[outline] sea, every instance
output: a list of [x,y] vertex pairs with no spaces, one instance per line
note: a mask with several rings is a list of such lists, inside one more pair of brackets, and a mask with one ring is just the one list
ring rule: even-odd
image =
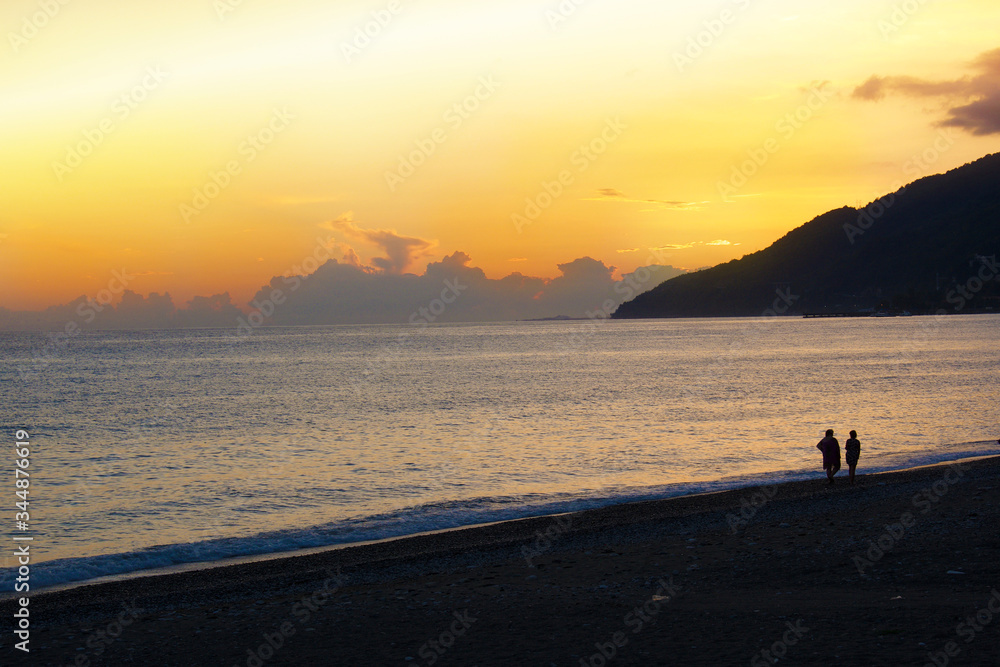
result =
[[[817,441],[832,427],[842,443],[855,428],[862,443],[862,474],[999,453],[1000,316],[955,316],[825,319],[774,318],[618,321],[601,320],[412,326],[346,326],[212,330],[88,332],[63,340],[41,333],[0,333],[0,390],[7,470],[3,486],[7,543],[0,556],[0,590],[10,592],[17,574],[12,535],[31,536],[31,590],[166,568],[270,555],[644,500],[794,480],[823,479]],[[24,531],[15,526],[15,434],[21,428],[29,435],[29,521]]]

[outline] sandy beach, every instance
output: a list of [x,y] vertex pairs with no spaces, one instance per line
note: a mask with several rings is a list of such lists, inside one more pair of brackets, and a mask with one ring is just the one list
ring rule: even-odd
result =
[[[561,516],[530,519],[252,563],[82,587],[31,597],[31,654],[14,650],[10,632],[3,639],[1,663],[41,665],[555,665],[769,665],[998,665],[1000,660],[1000,457],[861,477],[853,488],[842,475],[831,489],[818,470],[816,480],[624,505]],[[4,615],[10,618],[14,602],[3,601]]]

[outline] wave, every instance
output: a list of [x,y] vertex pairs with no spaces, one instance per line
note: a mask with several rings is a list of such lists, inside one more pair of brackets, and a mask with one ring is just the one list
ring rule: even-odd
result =
[[[288,555],[299,550],[382,540],[482,524],[578,511],[637,501],[651,500],[818,478],[816,469],[811,468],[725,477],[719,480],[637,488],[608,488],[571,494],[505,496],[436,502],[376,515],[348,519],[315,526],[260,533],[252,536],[221,538],[197,542],[154,546],[131,552],[54,560],[31,564],[31,587],[33,591],[71,584],[80,584],[110,577],[122,577],[146,571],[195,564],[209,564],[236,558]],[[945,447],[939,452],[885,457],[877,466],[866,460],[865,475],[997,454],[996,442],[977,442]],[[18,573],[16,568],[7,568],[0,575],[0,588],[10,592]]]

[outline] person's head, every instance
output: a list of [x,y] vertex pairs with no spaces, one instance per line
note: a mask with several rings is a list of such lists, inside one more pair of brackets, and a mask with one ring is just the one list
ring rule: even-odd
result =
[[851,438],[855,438],[857,437],[857,433],[855,430],[851,430],[850,433]]
[[826,432],[826,436],[828,437],[832,437],[834,434],[834,430],[832,429],[828,429]]

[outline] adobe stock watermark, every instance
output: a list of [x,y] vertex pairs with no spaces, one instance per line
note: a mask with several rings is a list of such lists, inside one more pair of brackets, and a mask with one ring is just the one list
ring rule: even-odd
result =
[[932,0],[905,0],[903,3],[893,5],[893,10],[889,16],[878,21],[877,24],[878,29],[885,41],[889,41],[892,35],[899,32],[912,18],[916,14]]
[[85,649],[81,648],[75,655],[72,663],[73,667],[91,667],[91,654],[95,658],[100,658],[108,648],[121,638],[125,630],[134,623],[145,610],[133,603],[123,605],[123,611],[119,613],[115,619],[104,626],[93,631],[88,637],[85,643]]
[[[874,540],[868,539],[869,547],[863,554],[853,554],[852,561],[860,574],[865,575],[867,569],[872,567],[899,544],[910,529],[916,525],[916,515],[908,511],[902,513],[897,523],[886,526],[884,532]],[[914,508],[919,510],[921,515],[926,515],[941,502],[953,486],[963,480],[966,471],[963,463],[957,462],[948,466],[942,478],[913,496],[911,502]]]
[[982,265],[976,275],[968,278],[966,282],[949,291],[946,296],[946,302],[954,306],[954,311],[959,312],[982,291],[987,284],[994,281],[1000,280],[1000,266],[997,265],[995,257],[988,257],[977,256]]
[[739,513],[732,512],[728,513],[726,519],[732,535],[738,534],[739,530],[748,527],[750,523],[756,516],[777,494],[779,489],[778,485],[771,485],[758,490],[751,494],[743,496],[740,500]]
[[143,102],[169,78],[170,73],[164,71],[158,66],[151,66],[146,68],[143,78],[135,85],[115,98],[110,108],[110,114],[98,121],[95,126],[81,130],[83,138],[75,143],[66,146],[66,154],[62,161],[53,161],[52,167],[59,183],[63,182],[66,177],[82,165],[85,159],[93,154],[100,145],[126,121]]
[[[970,277],[963,283],[958,283],[946,293],[945,301],[953,306],[952,313],[961,313],[968,304],[974,300],[979,292],[991,281],[1000,281],[1000,268],[994,256],[986,257],[976,255],[982,265],[976,275]],[[946,308],[939,308],[934,315],[920,318],[919,327],[904,343],[896,345],[893,351],[895,358],[894,362],[897,366],[912,362],[917,352],[925,347],[929,341],[939,334],[945,318],[950,314]]]
[[56,360],[56,354],[67,347],[71,339],[79,335],[84,329],[84,325],[92,324],[105,310],[111,307],[115,297],[123,294],[135,276],[130,274],[124,268],[120,271],[114,271],[105,288],[98,291],[94,298],[88,297],[76,307],[76,317],[69,319],[60,331],[45,333],[48,340],[42,347],[30,349],[31,367],[18,366],[18,372],[21,379],[27,381],[38,375],[46,367]]
[[224,21],[227,15],[232,13],[244,5],[245,0],[213,0],[213,7],[220,21]]
[[436,153],[439,146],[447,141],[450,133],[458,131],[481,107],[484,103],[494,96],[500,85],[491,74],[480,78],[473,92],[447,109],[442,116],[445,126],[435,128],[426,136],[414,142],[415,148],[408,153],[399,155],[397,169],[385,172],[385,179],[390,192],[394,192]]
[[457,476],[463,475],[477,469],[475,457],[488,457],[500,448],[504,436],[512,425],[517,424],[517,418],[508,412],[491,408],[482,413],[477,413],[469,425],[470,429],[464,436],[453,440],[450,446],[450,455],[439,465],[431,468],[432,479],[428,481],[433,483],[436,489],[450,489]]
[[[995,617],[1000,615],[1000,592],[995,587],[991,592],[991,596],[983,606],[974,614],[968,616],[956,626],[955,632],[966,644],[970,644],[993,623]],[[941,651],[927,653],[928,661],[923,667],[947,667],[952,659],[960,655],[962,649],[956,641],[948,641]]]
[[591,0],[560,0],[556,5],[545,10],[544,16],[550,28],[554,31],[559,29],[579,12],[583,6]]
[[777,640],[767,649],[761,650],[751,658],[750,663],[752,667],[769,667],[783,659],[788,655],[789,648],[797,645],[811,629],[804,625],[804,621],[800,619],[794,623],[787,621],[785,625],[788,629],[783,633],[781,639]]
[[[777,287],[774,292],[776,297],[769,307],[762,311],[758,319],[746,319],[734,330],[738,335],[729,346],[728,353],[722,352],[713,356],[710,363],[699,365],[693,380],[714,383],[718,377],[724,376],[730,369],[732,358],[741,353],[751,341],[755,340],[774,324],[776,318],[786,315],[801,296],[792,292],[791,287]],[[691,404],[703,399],[706,390],[701,386],[695,387],[689,384],[679,388],[684,400]],[[728,400],[727,404],[734,405],[736,403]],[[744,518],[742,510],[739,518]],[[741,524],[737,523],[737,531]]]
[[23,18],[19,32],[8,31],[8,39],[15,54],[16,54],[42,31],[61,11],[63,7],[69,4],[70,0],[37,0],[39,10]]
[[717,189],[723,201],[729,203],[734,195],[750,181],[796,134],[800,130],[834,97],[833,93],[824,90],[826,84],[812,85],[806,102],[787,114],[776,122],[774,129],[777,134],[765,140],[762,145],[748,150],[746,160],[732,166],[729,179],[717,181]]
[[572,524],[572,516],[567,514],[554,517],[552,522],[544,532],[540,530],[535,531],[535,539],[531,545],[522,545],[521,552],[529,568],[535,568],[533,560],[550,550],[559,539],[568,532]]
[[[372,383],[382,376],[388,366],[400,358],[412,335],[409,331],[403,331],[379,349],[377,354],[366,356],[364,371],[349,381],[355,394],[360,394],[370,388]],[[415,309],[407,320],[409,324],[422,330],[436,322],[444,315],[450,306],[456,303],[469,286],[462,283],[457,275],[456,278],[443,280],[443,286],[439,297],[432,299],[426,304]]]
[[[651,288],[660,266],[652,265],[648,267],[641,267],[614,286],[614,290],[621,297],[617,299],[607,299],[601,304],[592,310],[586,311],[587,321],[575,326],[570,333],[566,342],[560,342],[557,346],[560,352],[564,354],[579,350],[590,339],[611,321],[613,315],[620,305]],[[657,251],[653,250],[649,260],[658,259],[662,255]]]
[[238,158],[229,160],[222,169],[210,171],[208,179],[202,186],[194,188],[192,199],[179,205],[179,213],[185,224],[190,224],[191,220],[203,212],[233,183],[234,178],[242,174],[245,167],[254,162],[262,152],[268,148],[290,125],[297,117],[284,108],[273,110],[271,118],[261,129],[245,138],[237,148]]
[[[856,224],[846,223],[842,227],[850,243],[854,245],[858,237],[862,236],[875,225],[906,191],[906,184],[901,180],[897,180],[890,187],[890,193],[875,200],[859,212]],[[953,129],[941,129],[933,143],[918,155],[914,155],[903,164],[902,173],[913,182],[930,174],[935,163],[956,144],[956,135]]]
[[463,637],[478,619],[470,614],[469,609],[453,612],[454,619],[446,630],[442,631],[437,637],[422,644],[418,651],[418,655],[424,660],[424,664],[428,666],[433,665],[446,654],[459,638]]
[[608,151],[609,147],[617,141],[628,127],[619,117],[607,119],[601,132],[588,142],[579,146],[569,157],[570,168],[561,170],[552,181],[543,181],[537,194],[525,199],[525,206],[522,212],[511,213],[512,223],[519,234],[523,232],[524,227],[531,225],[565,193],[566,189],[575,183],[576,175],[586,172],[592,164]]
[[437,321],[445,312],[448,306],[454,304],[468,287],[468,285],[463,285],[457,277],[450,280],[446,278],[439,297],[432,300],[425,306],[420,307],[409,317],[409,324],[424,328]]
[[[671,576],[669,580],[659,579],[657,591],[645,602],[636,606],[624,616],[622,623],[625,628],[631,630],[631,635],[638,635],[648,626],[655,623],[658,615],[663,611],[663,607],[677,596],[679,591]],[[613,633],[607,642],[595,642],[594,647],[598,650],[588,657],[579,659],[579,667],[603,667],[615,659],[621,650],[629,644],[629,637],[625,630],[620,630]]]
[[281,306],[286,303],[289,295],[298,291],[307,280],[325,263],[333,258],[330,250],[335,242],[334,236],[330,236],[326,239],[317,238],[314,249],[300,261],[287,269],[281,276],[283,287],[272,287],[266,298],[253,300],[250,305],[255,309],[248,315],[237,317],[237,338],[242,340],[252,335],[255,330],[265,325],[268,319],[272,318]]
[[247,657],[244,663],[247,667],[261,667],[272,659],[298,631],[299,627],[303,627],[328,604],[330,600],[345,584],[345,579],[338,568],[337,573],[326,572],[328,576],[321,585],[310,594],[301,597],[291,606],[290,615],[294,620],[286,620],[269,632],[262,633],[261,637],[263,641],[255,648],[247,648],[246,653]]
[[[681,74],[716,43],[728,29],[732,25],[737,21],[739,13],[727,7],[722,9],[716,17],[702,22],[703,29],[696,34],[689,37],[683,50],[674,52],[673,59],[678,70]],[[747,10],[751,4],[751,0],[732,0],[731,4],[735,5],[740,12]]]
[[357,58],[387,29],[393,21],[402,11],[402,6],[400,0],[390,0],[385,8],[371,11],[371,19],[362,25],[355,28],[353,38],[349,41],[341,41],[340,50],[347,64],[351,64]]

